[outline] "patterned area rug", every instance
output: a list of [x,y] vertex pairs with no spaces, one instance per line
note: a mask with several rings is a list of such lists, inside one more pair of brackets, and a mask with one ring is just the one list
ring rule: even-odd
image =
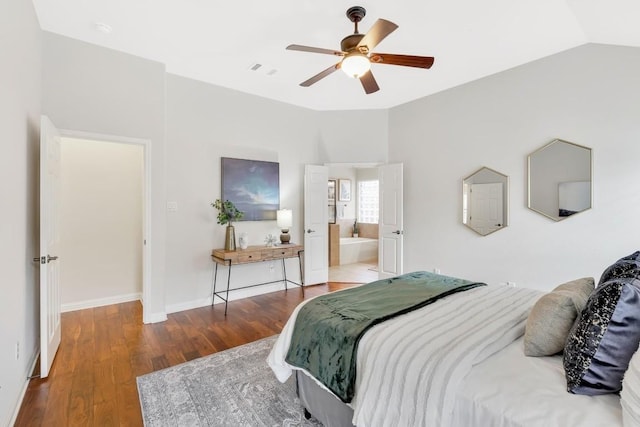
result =
[[282,385],[265,362],[277,336],[273,336],[251,343],[148,374],[137,378],[138,389],[145,426],[280,426],[322,426],[315,419],[305,420],[300,402],[295,393],[295,378],[291,378]]

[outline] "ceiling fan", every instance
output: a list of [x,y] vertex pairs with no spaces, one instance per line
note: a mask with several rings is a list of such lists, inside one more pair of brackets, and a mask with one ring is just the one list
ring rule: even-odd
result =
[[366,14],[366,10],[360,6],[355,6],[347,9],[346,16],[354,23],[355,29],[354,34],[346,36],[341,42],[341,50],[335,50],[292,44],[285,49],[341,56],[342,60],[301,83],[300,86],[307,87],[326,77],[338,69],[342,69],[350,77],[359,78],[366,93],[370,94],[378,91],[379,87],[370,69],[373,63],[407,66],[428,69],[434,64],[434,57],[376,53],[370,51],[399,26],[385,19],[378,19],[366,34],[359,34],[358,29],[358,24]]

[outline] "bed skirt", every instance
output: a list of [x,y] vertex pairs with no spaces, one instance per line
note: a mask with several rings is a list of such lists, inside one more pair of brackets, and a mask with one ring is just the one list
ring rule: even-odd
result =
[[298,394],[302,404],[306,410],[326,427],[353,427],[352,421],[353,417],[353,409],[322,388],[312,379],[302,371],[296,370],[296,379]]

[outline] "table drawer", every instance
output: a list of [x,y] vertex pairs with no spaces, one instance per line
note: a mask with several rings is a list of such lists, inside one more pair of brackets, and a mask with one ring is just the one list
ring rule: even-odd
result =
[[261,255],[263,260],[268,259],[275,259],[288,258],[294,256],[292,248],[278,248],[276,249],[263,250]]
[[239,253],[237,259],[237,263],[244,263],[258,261],[265,259],[262,256],[261,252],[252,252],[248,253]]

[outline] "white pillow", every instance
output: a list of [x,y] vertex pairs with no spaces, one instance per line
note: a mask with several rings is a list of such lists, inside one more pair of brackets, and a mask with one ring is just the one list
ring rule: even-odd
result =
[[640,425],[640,348],[634,354],[625,373],[622,385],[622,390],[620,394],[624,427],[636,427]]

